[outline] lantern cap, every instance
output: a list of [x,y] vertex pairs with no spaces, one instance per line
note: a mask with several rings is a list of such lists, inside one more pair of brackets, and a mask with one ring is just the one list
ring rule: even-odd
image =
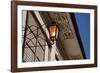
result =
[[51,24],[55,24],[56,26],[56,22],[54,21],[53,20]]

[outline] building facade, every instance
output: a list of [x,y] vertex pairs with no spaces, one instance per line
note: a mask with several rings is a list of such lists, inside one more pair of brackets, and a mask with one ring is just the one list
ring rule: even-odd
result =
[[[84,51],[79,33],[77,26],[74,20],[76,19],[72,18],[74,15],[70,13],[60,12],[55,12],[33,11],[27,11],[23,10],[22,13],[23,16],[22,17],[23,22],[22,25],[23,23],[22,29],[23,27],[22,34],[22,39],[23,37],[22,46],[22,58],[23,62],[30,62],[47,61],[53,61],[68,60],[85,59],[86,59]],[[56,22],[56,23],[58,27],[58,37],[54,45],[51,44],[48,28],[48,25],[52,24],[52,22]]]

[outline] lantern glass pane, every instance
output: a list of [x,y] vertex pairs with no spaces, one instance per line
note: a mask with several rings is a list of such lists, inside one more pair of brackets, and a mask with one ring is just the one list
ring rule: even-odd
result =
[[55,37],[56,35],[56,26],[50,26],[49,31],[50,31],[50,35],[51,37]]

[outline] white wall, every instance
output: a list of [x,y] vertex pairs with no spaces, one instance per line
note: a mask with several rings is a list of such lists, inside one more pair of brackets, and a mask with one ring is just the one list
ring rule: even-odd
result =
[[[0,0],[0,73],[10,73],[10,68],[11,62],[10,64],[11,55],[11,51],[10,44],[11,46],[10,42],[11,43],[10,39],[11,41],[10,37],[11,31],[10,32],[11,26],[10,27],[11,23],[11,15],[10,8],[11,10],[10,6],[11,8],[10,0]],[[100,57],[99,58],[98,60],[98,64],[99,64],[97,68],[91,68],[75,69],[71,69],[59,70],[47,71],[31,72],[26,72],[29,73],[56,73],[54,72],[59,73],[70,73],[68,72],[72,73],[76,73],[74,72],[81,73],[87,73],[85,72],[90,73],[100,73]],[[95,5],[98,4],[99,6],[99,8],[98,9],[100,9],[100,4],[100,0],[54,0],[56,1],[52,0],[32,0],[35,1],[41,1],[54,2],[69,3],[84,4],[91,4]],[[98,51],[100,52],[100,45],[98,45]],[[100,44],[100,39],[98,38],[98,44],[99,42]],[[98,19],[100,19],[100,14],[97,15],[99,16]],[[100,37],[100,33],[97,34],[99,35],[97,36]],[[100,25],[98,25],[98,28],[100,28]],[[97,13],[100,13],[100,10],[97,11],[99,12]],[[98,32],[100,31],[100,29],[98,29]],[[97,23],[100,24],[100,21]],[[100,54],[99,52],[98,55],[100,56]]]

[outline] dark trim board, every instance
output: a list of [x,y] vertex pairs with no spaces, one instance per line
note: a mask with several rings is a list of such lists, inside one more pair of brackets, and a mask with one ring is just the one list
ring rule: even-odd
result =
[[93,9],[97,6],[95,5],[88,5],[74,4],[70,4],[66,3],[68,4],[60,3],[54,3],[44,2],[40,2],[26,1],[16,1],[18,0],[14,1],[17,3],[15,4],[22,5],[26,5],[31,6],[32,5],[37,6],[41,6],[54,7],[60,7],[67,8],[65,7],[72,8],[81,8],[84,9],[82,8],[89,9]]
[[[51,70],[66,69],[81,68],[82,68],[97,67],[97,6],[93,5],[83,5],[69,4],[55,3],[38,2],[25,1],[21,1],[15,0],[17,1],[11,1],[11,72],[18,72],[33,71],[38,71],[47,70]],[[17,6],[20,5],[33,6],[31,5],[36,6],[43,6],[52,7],[56,7],[67,8],[65,7],[69,8],[73,8],[88,9],[93,9],[95,14],[94,15],[94,34],[95,32],[94,39],[94,50],[95,48],[94,53],[94,63],[92,64],[75,65],[68,65],[54,66],[39,67],[34,67],[22,68],[18,68],[17,65],[17,54],[18,50],[16,49],[18,49],[17,44],[18,40],[17,42],[17,36],[18,38],[17,34],[18,30],[17,25]]]
[[16,32],[17,28],[17,4],[15,2],[11,2],[11,70],[12,72],[16,71],[17,67],[17,30]]

